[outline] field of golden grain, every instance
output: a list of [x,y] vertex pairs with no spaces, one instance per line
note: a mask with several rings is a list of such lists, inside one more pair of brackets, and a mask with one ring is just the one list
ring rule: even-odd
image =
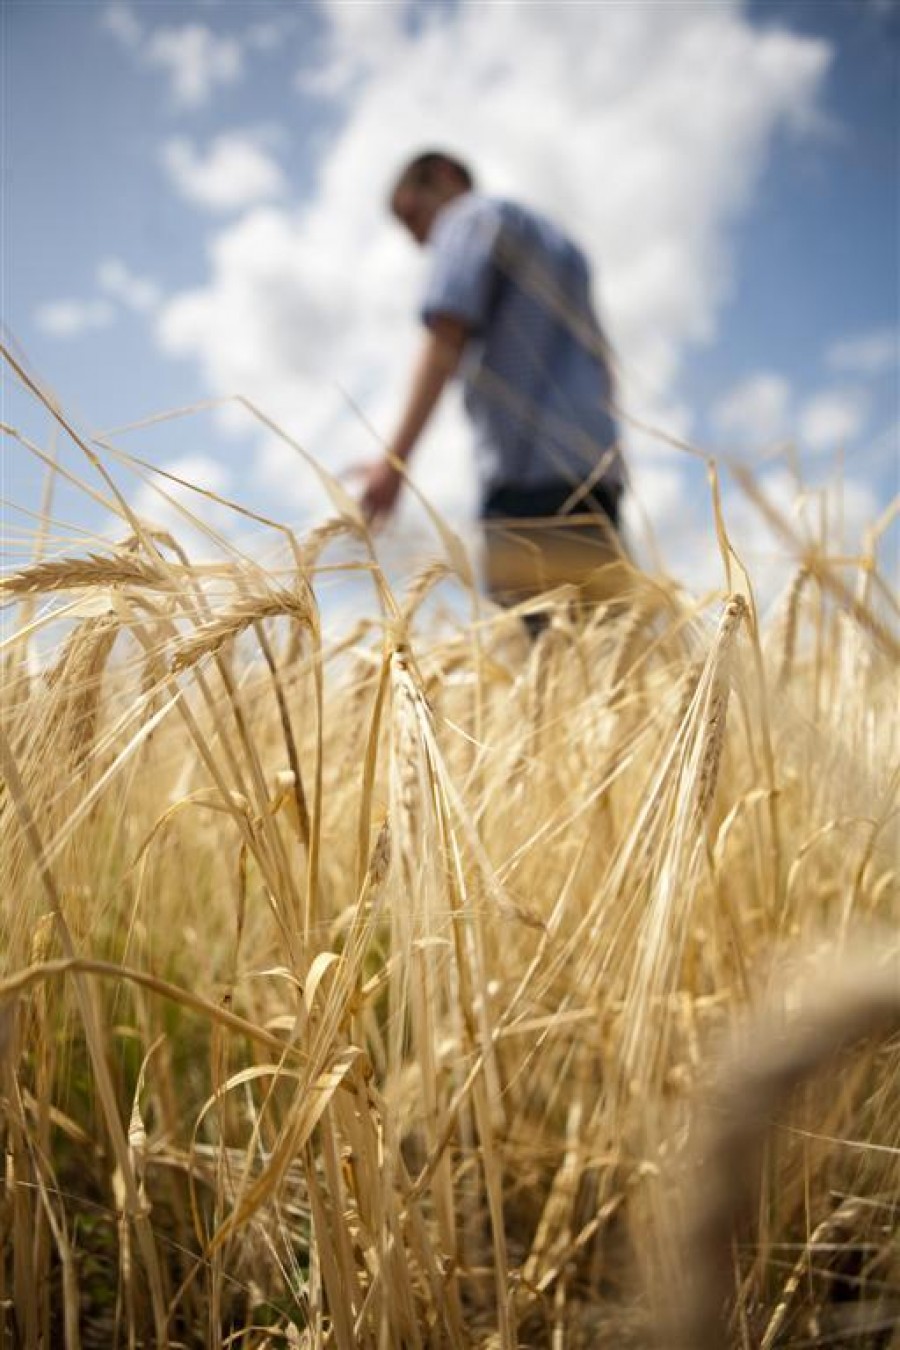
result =
[[[876,526],[861,557],[833,559],[824,540],[786,561],[783,599],[764,625],[723,529],[722,591],[692,598],[666,578],[635,578],[626,603],[579,614],[564,594],[551,598],[539,638],[476,596],[459,542],[439,525],[434,556],[400,594],[388,583],[352,502],[328,479],[334,519],[305,539],[282,529],[285,564],[266,567],[233,549],[206,563],[132,515],[106,460],[85,444],[85,470],[121,524],[118,541],[62,550],[50,522],[23,541],[4,578],[0,954],[0,1123],[6,1160],[0,1215],[0,1323],[8,1346],[413,1347],[890,1347],[900,1315],[900,954],[898,939],[896,607],[878,570]],[[341,637],[324,636],[318,595],[333,550],[351,539],[369,602]],[[437,622],[434,602],[451,589],[457,618]]]

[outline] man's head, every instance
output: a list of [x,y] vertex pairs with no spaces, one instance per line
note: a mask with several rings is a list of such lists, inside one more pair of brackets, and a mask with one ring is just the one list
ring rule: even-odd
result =
[[474,181],[472,174],[464,164],[452,156],[440,151],[427,151],[416,156],[403,170],[397,179],[390,198],[390,211],[408,230],[419,245],[426,243],[437,213],[446,202],[473,189]]

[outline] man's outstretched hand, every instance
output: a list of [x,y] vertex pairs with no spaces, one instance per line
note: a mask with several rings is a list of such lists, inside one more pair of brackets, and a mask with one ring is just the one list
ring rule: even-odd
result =
[[361,469],[364,479],[363,488],[360,498],[360,506],[367,524],[372,525],[382,524],[393,512],[403,484],[402,474],[387,458],[383,458]]
[[395,433],[388,443],[389,455],[362,469],[364,484],[359,503],[368,524],[373,525],[381,524],[393,511],[403,483],[403,475],[391,460],[407,461],[432,413],[447,382],[458,367],[462,351],[470,333],[466,325],[451,316],[434,316],[423,340],[413,372],[405,406]]

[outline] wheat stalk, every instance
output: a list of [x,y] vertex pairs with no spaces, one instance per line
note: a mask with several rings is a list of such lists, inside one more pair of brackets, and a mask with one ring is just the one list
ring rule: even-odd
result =
[[[743,1029],[719,1074],[714,1094],[703,1110],[701,1137],[696,1146],[696,1169],[681,1250],[685,1252],[682,1289],[673,1292],[677,1318],[670,1320],[672,1350],[725,1349],[731,1343],[722,1316],[731,1278],[730,1253],[733,1234],[741,1217],[749,1214],[759,1190],[762,1146],[773,1122],[802,1082],[863,1040],[884,1039],[900,1032],[900,984],[894,958],[886,965],[872,953],[845,958],[840,967],[822,970],[816,985],[808,990],[802,1009],[787,1027],[770,1013],[760,1015]],[[776,1328],[783,1314],[777,1309],[770,1324]]]

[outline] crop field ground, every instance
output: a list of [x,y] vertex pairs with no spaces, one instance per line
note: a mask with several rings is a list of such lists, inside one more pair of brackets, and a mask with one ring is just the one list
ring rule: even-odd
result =
[[[531,642],[517,617],[478,598],[460,541],[436,520],[434,554],[400,591],[388,581],[352,500],[319,468],[334,513],[306,538],[256,520],[282,547],[284,564],[267,567],[221,542],[211,562],[134,516],[116,484],[123,457],[87,443],[56,413],[84,460],[80,481],[118,517],[118,534],[63,548],[50,514],[10,538],[4,582],[0,955],[0,1328],[11,1347],[650,1347],[887,1347],[900,1345],[900,968],[897,801],[900,730],[895,603],[879,565],[886,515],[852,558],[826,535],[786,539],[783,595],[763,622],[720,515],[721,590],[697,598],[664,577],[632,576],[625,600],[582,613],[565,592],[546,599],[544,630]],[[366,605],[338,637],[322,623],[319,588],[342,566],[366,583]],[[748,477],[743,485],[762,512],[774,513]],[[456,609],[442,624],[434,616],[451,592]]]

